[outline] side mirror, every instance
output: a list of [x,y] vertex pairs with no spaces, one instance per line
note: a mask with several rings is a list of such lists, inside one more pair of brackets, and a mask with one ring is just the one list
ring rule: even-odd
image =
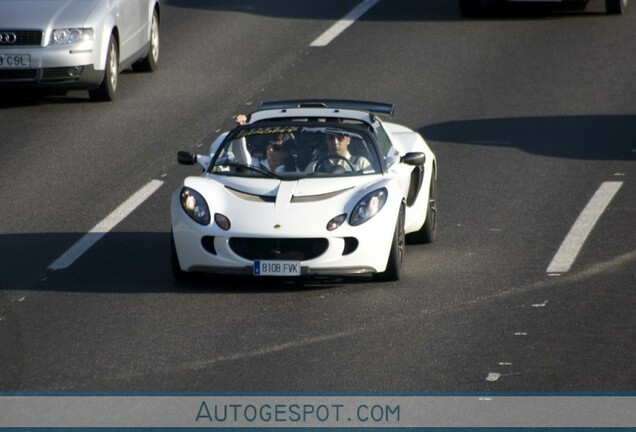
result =
[[179,164],[186,165],[194,165],[197,161],[197,156],[192,154],[188,151],[183,151],[183,150],[178,152],[177,156],[177,160]]
[[425,154],[422,152],[411,152],[404,154],[401,159],[403,163],[410,165],[417,166],[421,166],[425,164],[426,158]]

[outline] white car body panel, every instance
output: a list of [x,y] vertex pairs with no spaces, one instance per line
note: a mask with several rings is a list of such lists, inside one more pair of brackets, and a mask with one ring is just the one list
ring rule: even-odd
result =
[[[388,248],[393,236],[393,230],[384,229],[387,225],[394,226],[399,202],[385,205],[385,209],[361,226],[353,227],[346,224],[331,233],[326,228],[328,221],[342,210],[316,212],[316,203],[291,204],[291,196],[319,195],[348,188],[357,183],[368,184],[363,190],[351,189],[331,199],[319,202],[320,207],[338,209],[347,208],[351,210],[354,193],[361,198],[369,191],[384,186],[389,186],[389,195],[398,198],[396,183],[380,178],[369,186],[367,178],[344,185],[342,179],[332,179],[328,181],[313,179],[294,181],[263,180],[258,189],[236,182],[227,182],[228,186],[252,192],[276,195],[275,203],[252,202],[239,199],[216,182],[210,182],[208,177],[187,177],[182,185],[194,189],[206,197],[207,202],[219,202],[219,206],[209,211],[223,213],[232,221],[231,236],[236,237],[255,236],[289,238],[301,238],[320,237],[328,238],[330,245],[326,253],[316,259],[302,262],[302,267],[310,267],[310,273],[321,274],[320,270],[342,268],[353,268],[366,271],[383,271],[387,260]],[[172,196],[172,226],[180,263],[184,270],[215,270],[223,273],[222,267],[243,269],[252,265],[253,261],[244,259],[232,252],[228,246],[228,233],[213,224],[203,228],[183,213],[179,200],[180,187]],[[356,252],[346,257],[342,257],[343,237],[356,236],[361,242]],[[218,255],[213,258],[200,245],[201,235],[214,236]],[[358,236],[361,230],[375,233],[370,236]],[[388,211],[393,206],[395,211]]]
[[[434,155],[421,135],[403,126],[392,123],[384,122],[385,129],[392,139],[392,141],[401,154],[418,151],[424,152],[426,156],[424,168],[425,172],[437,173],[434,167],[435,159]],[[424,222],[428,198],[425,200],[419,200],[414,206],[407,208],[405,225],[405,229],[407,233],[413,232],[420,228]],[[410,176],[410,168],[399,164],[394,164],[391,168],[398,176],[404,195],[408,192]],[[430,176],[426,176],[422,189],[428,191],[432,180]]]
[[[417,133],[403,126],[388,122],[384,123],[367,112],[340,109],[337,117],[361,121],[376,127],[381,124],[401,158],[408,153],[423,153],[425,157],[422,185],[415,198],[408,199],[414,170],[420,167],[402,163],[398,157],[387,161],[386,172],[368,175],[333,177],[305,177],[297,179],[278,179],[262,177],[236,177],[205,172],[199,176],[187,177],[171,196],[171,218],[174,246],[180,269],[186,272],[238,273],[251,274],[254,260],[237,255],[230,246],[230,238],[295,239],[319,238],[328,240],[328,246],[322,255],[299,262],[305,275],[330,275],[372,273],[380,273],[386,270],[400,209],[405,208],[404,230],[408,234],[420,230],[426,221],[432,175],[435,169],[435,156],[422,137]],[[342,213],[351,214],[356,204],[367,194],[382,188],[388,191],[387,201],[380,211],[361,225],[353,226],[348,220],[332,232],[327,229],[328,221]],[[213,220],[205,226],[194,221],[183,209],[180,198],[183,187],[194,190],[206,199],[211,216],[219,212],[231,221],[231,228],[225,232]],[[264,121],[274,121],[290,117],[335,117],[334,112],[320,108],[299,108],[295,109],[258,111],[250,116],[249,123],[254,124]],[[209,155],[198,155],[193,159],[206,169],[229,133],[224,133],[211,145]],[[246,146],[233,147],[233,156],[243,163],[249,163],[250,156]],[[357,238],[357,248],[350,253],[343,253],[346,238]],[[214,255],[202,245],[202,237],[214,237]]]

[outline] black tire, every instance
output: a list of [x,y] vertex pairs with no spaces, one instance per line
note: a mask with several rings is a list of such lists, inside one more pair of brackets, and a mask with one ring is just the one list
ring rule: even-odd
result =
[[605,0],[606,10],[607,14],[624,14],[627,9],[628,0]]
[[176,250],[173,233],[171,232],[170,236],[171,240],[171,267],[173,278],[176,282],[183,283],[188,283],[194,281],[196,277],[196,273],[187,272],[182,270],[179,263],[178,256]]
[[155,9],[152,16],[150,32],[150,46],[147,55],[141,60],[133,65],[133,70],[143,72],[153,72],[158,69],[160,48],[159,15]]
[[401,206],[398,216],[386,268],[385,271],[373,274],[373,278],[377,281],[383,282],[396,281],[400,279],[405,250],[405,233],[404,228],[405,218],[404,207]]
[[106,59],[104,77],[99,87],[93,90],[89,90],[89,95],[92,100],[101,101],[112,101],[116,99],[118,87],[119,69],[119,58],[117,42],[113,34],[111,36],[108,45],[108,49]]
[[409,234],[407,238],[410,243],[415,243],[419,244],[426,243],[430,243],[435,241],[437,236],[438,215],[437,198],[436,173],[433,171],[429,193],[429,200],[427,208],[427,212],[425,222],[421,228],[417,231]]

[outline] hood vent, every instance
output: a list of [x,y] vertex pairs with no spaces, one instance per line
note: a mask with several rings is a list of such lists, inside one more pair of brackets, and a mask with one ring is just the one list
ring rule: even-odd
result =
[[294,203],[313,202],[325,200],[329,199],[347,191],[354,187],[351,187],[340,190],[322,194],[302,196],[293,196],[291,202]]
[[[350,187],[340,190],[321,194],[301,196],[293,196],[291,200],[292,203],[298,203],[315,202],[329,199],[347,191],[354,187]],[[239,198],[249,201],[256,202],[265,202],[272,203],[276,202],[276,196],[253,194],[242,191],[226,186],[224,187]]]
[[265,202],[274,203],[276,200],[276,196],[264,195],[252,194],[232,188],[228,186],[224,187],[231,192],[239,198],[249,201],[256,202]]

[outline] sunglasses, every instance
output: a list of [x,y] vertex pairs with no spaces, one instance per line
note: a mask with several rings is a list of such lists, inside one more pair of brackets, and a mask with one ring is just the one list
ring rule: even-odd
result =
[[285,150],[282,144],[276,144],[270,143],[268,149],[274,152],[286,151]]

